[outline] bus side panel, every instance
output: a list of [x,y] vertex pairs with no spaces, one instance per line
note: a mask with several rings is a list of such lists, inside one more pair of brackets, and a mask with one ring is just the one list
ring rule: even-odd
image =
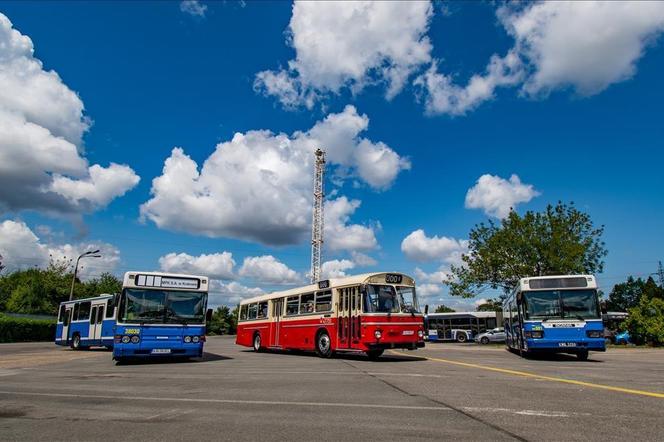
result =
[[81,343],[86,346],[89,345],[87,341],[88,339],[90,327],[89,320],[82,320],[78,321],[73,321],[70,325],[69,333],[70,339],[75,335],[73,334],[78,334],[81,339]]
[[116,325],[116,320],[111,318],[112,319],[105,319],[102,321],[101,344],[108,347],[113,345],[115,325]]
[[68,345],[67,341],[62,339],[63,327],[63,323],[57,323],[56,325],[55,338],[55,344],[57,345],[61,345],[65,346]]

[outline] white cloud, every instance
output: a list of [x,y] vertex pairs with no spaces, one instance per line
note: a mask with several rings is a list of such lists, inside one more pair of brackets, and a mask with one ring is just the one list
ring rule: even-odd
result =
[[631,78],[636,73],[636,62],[642,57],[648,44],[654,41],[664,29],[664,3],[647,1],[565,2],[536,2],[523,8],[512,5],[499,8],[498,15],[506,29],[516,40],[515,48],[531,65],[533,71],[522,88],[528,94],[545,94],[554,89],[571,86],[581,95],[591,95],[602,91],[612,84]]
[[80,278],[87,279],[97,276],[103,272],[114,272],[120,263],[120,252],[115,246],[102,242],[83,242],[76,244],[63,244],[43,243],[37,235],[23,222],[19,221],[5,220],[0,225],[0,253],[3,257],[3,263],[9,271],[34,267],[45,268],[51,259],[62,262],[75,261],[78,256],[84,252],[99,249],[101,254],[101,258],[85,258],[80,261],[78,274]]
[[298,273],[291,269],[286,265],[270,255],[263,255],[265,256],[249,257],[245,258],[242,266],[239,271],[240,276],[251,278],[260,283],[285,284],[294,284],[302,281],[302,277]]
[[[400,157],[384,143],[372,141],[359,136],[368,126],[368,117],[357,113],[353,106],[347,106],[341,113],[329,115],[307,132],[296,132],[290,136],[263,130],[255,130],[235,134],[231,140],[220,143],[199,171],[198,166],[181,148],[174,148],[170,157],[166,160],[162,175],[154,179],[152,185],[152,198],[141,206],[141,216],[154,222],[161,228],[188,232],[216,237],[223,236],[248,240],[273,245],[297,243],[305,238],[310,231],[313,165],[313,151],[320,146],[327,150],[328,170],[334,172],[342,168],[347,178],[358,178],[377,190],[388,188],[394,181],[399,171],[410,166],[408,160]],[[362,235],[367,241],[365,250],[376,246],[371,227],[343,225],[360,202],[337,199],[327,203],[338,216],[325,216],[332,229],[330,235],[347,230],[355,236]],[[374,148],[381,152],[373,165],[365,163],[363,157]]]
[[515,85],[521,81],[523,74],[521,62],[515,52],[511,51],[504,57],[500,57],[494,54],[488,64],[484,75],[475,74],[470,79],[467,85],[463,87],[454,84],[452,76],[438,73],[440,61],[434,61],[429,69],[423,74],[416,78],[414,84],[419,90],[419,98],[424,101],[426,113],[433,114],[463,115],[469,111],[473,110],[483,102],[493,98],[495,89],[500,86]]
[[347,276],[346,270],[349,270],[355,268],[355,264],[352,260],[344,259],[340,260],[336,259],[335,260],[325,261],[321,266],[321,279],[336,278],[341,278]]
[[180,4],[180,10],[185,13],[186,13],[195,17],[199,17],[201,18],[205,16],[207,9],[207,5],[203,4],[198,0],[183,0]]
[[326,201],[324,212],[325,219],[324,228],[325,248],[334,251],[346,250],[349,251],[365,251],[375,249],[378,245],[375,235],[374,227],[355,224],[349,224],[350,217],[357,209],[360,205],[360,200],[348,200],[344,195],[334,200]]
[[232,253],[224,251],[223,253],[203,254],[195,257],[185,253],[170,253],[159,258],[159,263],[161,270],[168,272],[194,274],[200,274],[213,279],[235,279],[233,271],[235,263],[232,257]]
[[437,284],[427,283],[422,284],[418,284],[416,288],[417,293],[420,303],[425,302],[432,297],[434,297],[442,292],[443,287]]
[[401,244],[401,250],[410,260],[421,262],[440,261],[453,264],[460,264],[461,260],[461,255],[468,250],[468,241],[445,237],[437,237],[439,236],[427,237],[423,229],[419,229],[414,231],[404,238]]
[[219,280],[211,279],[210,284],[209,296],[208,300],[209,308],[215,308],[221,305],[226,305],[230,307],[235,307],[242,299],[246,299],[266,293],[261,288],[253,287],[248,287],[236,281],[225,283]]
[[475,185],[468,190],[465,200],[465,208],[478,208],[483,209],[486,214],[501,219],[505,218],[509,213],[511,209],[515,208],[517,204],[528,202],[533,198],[541,194],[534,189],[533,185],[522,183],[517,175],[512,175],[508,181],[496,175],[485,174],[480,177]]
[[355,251],[351,251],[352,261],[356,264],[361,267],[366,267],[373,266],[377,264],[376,260],[370,256],[366,255],[366,254]]
[[431,273],[427,273],[420,268],[416,267],[414,272],[415,278],[419,285],[420,282],[431,284],[441,284],[448,279],[449,271],[448,267],[440,267],[438,270]]
[[432,4],[428,1],[396,2],[315,2],[295,1],[288,30],[290,43],[297,53],[295,59],[288,62],[288,70],[259,72],[256,77],[255,88],[268,95],[275,95],[286,108],[304,104],[310,109],[318,97],[331,93],[339,93],[342,88],[347,87],[354,93],[361,91],[367,84],[384,83],[386,87],[386,98],[390,99],[398,94],[416,69],[431,60],[431,43],[426,35],[433,12]]
[[139,178],[129,167],[115,164],[107,168],[98,165],[88,166],[88,161],[80,155],[83,151],[82,138],[90,126],[90,120],[83,115],[84,108],[83,103],[76,93],[68,88],[55,71],[45,71],[40,60],[34,58],[34,48],[31,39],[13,28],[7,16],[0,14],[0,147],[0,210],[6,209],[16,211],[24,209],[39,210],[54,214],[76,215],[105,206],[114,198],[124,194],[138,183]]

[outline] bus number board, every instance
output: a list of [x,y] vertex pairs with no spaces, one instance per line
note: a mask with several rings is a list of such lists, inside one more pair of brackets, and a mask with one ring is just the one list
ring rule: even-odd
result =
[[181,289],[198,289],[200,281],[196,278],[182,278],[166,277],[151,275],[137,275],[135,279],[135,284],[138,286]]
[[385,279],[386,283],[394,284],[398,284],[402,283],[403,277],[403,275],[397,274],[386,274],[386,275]]

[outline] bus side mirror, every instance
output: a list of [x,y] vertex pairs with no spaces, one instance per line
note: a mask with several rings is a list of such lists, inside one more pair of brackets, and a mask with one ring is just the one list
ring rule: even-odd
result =
[[429,309],[429,305],[427,305],[429,304],[425,305],[424,314],[427,315],[428,315]]
[[213,310],[211,309],[207,309],[205,317],[207,323],[211,322],[212,318]]

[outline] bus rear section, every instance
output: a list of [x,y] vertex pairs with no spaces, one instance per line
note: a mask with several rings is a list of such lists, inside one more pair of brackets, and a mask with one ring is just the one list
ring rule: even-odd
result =
[[113,358],[118,361],[122,361],[135,358],[174,357],[188,358],[193,357],[202,357],[205,338],[205,326],[207,307],[207,296],[208,278],[199,276],[141,272],[127,272],[124,279],[123,290],[119,300],[117,325],[114,334]]
[[55,337],[55,345],[68,346],[75,350],[86,349],[96,346],[111,348],[114,342],[113,335],[116,320],[115,295],[101,295],[97,297],[61,302],[59,309]]
[[506,338],[506,346],[524,355],[536,353],[567,353],[577,355],[580,360],[587,359],[590,351],[605,351],[604,329],[600,309],[595,278],[590,275],[571,275],[567,276],[535,277],[522,279],[516,289],[504,302],[504,315]]
[[237,338],[236,343],[259,350],[266,349],[291,349],[315,351],[322,357],[328,357],[337,352],[364,352],[371,358],[377,358],[387,349],[416,349],[424,346],[423,317],[418,308],[413,278],[400,274],[376,273],[321,281],[313,285],[257,297],[242,302],[240,306]]

